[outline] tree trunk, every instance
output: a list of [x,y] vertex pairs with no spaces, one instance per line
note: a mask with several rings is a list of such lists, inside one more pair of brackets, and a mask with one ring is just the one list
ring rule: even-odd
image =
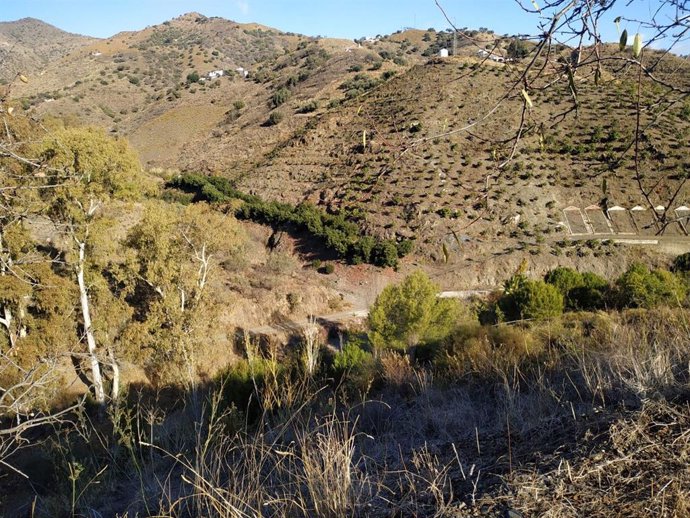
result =
[[79,248],[79,260],[77,272],[77,277],[80,295],[80,302],[87,345],[87,352],[91,369],[94,394],[97,403],[102,406],[105,404],[105,395],[100,366],[96,351],[96,343],[92,326],[89,301],[87,290],[84,278],[85,246],[85,242],[78,242]]
[[112,371],[112,377],[111,398],[114,402],[118,399],[119,395],[120,375],[119,366],[117,363],[113,350],[110,347],[108,350],[108,356],[110,364]]
[[16,343],[16,336],[14,331],[12,328],[12,320],[13,320],[11,311],[9,307],[5,306],[3,310],[4,317],[0,317],[0,323],[6,328],[10,345],[10,349],[14,350]]

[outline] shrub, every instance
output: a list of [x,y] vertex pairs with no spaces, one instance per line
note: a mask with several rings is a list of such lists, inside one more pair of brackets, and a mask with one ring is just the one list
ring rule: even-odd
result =
[[564,309],[564,298],[561,292],[554,286],[541,281],[528,280],[524,275],[518,274],[506,282],[506,289],[498,304],[503,316],[509,320],[531,319],[540,320],[556,317],[562,314]]
[[583,274],[575,270],[564,267],[559,267],[545,274],[545,282],[557,288],[559,292],[563,295],[566,309],[571,310],[591,310],[602,309],[605,305],[609,289],[608,282],[603,278],[591,272],[587,272]]
[[298,113],[304,114],[306,113],[310,113],[315,111],[318,109],[318,105],[317,101],[313,100],[303,105],[298,109]]
[[280,123],[284,119],[284,115],[280,112],[275,111],[270,114],[268,119],[265,124],[268,126],[274,126]]
[[579,272],[570,268],[563,267],[559,267],[547,273],[545,277],[545,282],[554,286],[559,290],[564,297],[567,297],[568,293],[574,288],[582,286],[583,282],[582,274]]
[[672,271],[676,273],[685,273],[690,272],[690,252],[677,256],[674,261],[672,267]]
[[325,247],[333,251],[341,258],[353,263],[367,262],[379,266],[396,266],[399,258],[409,253],[412,248],[412,242],[408,240],[397,242],[393,240],[383,240],[364,235],[356,223],[346,220],[342,214],[330,214],[308,203],[302,203],[294,207],[285,203],[263,201],[257,196],[247,195],[237,191],[227,178],[186,174],[169,181],[168,186],[193,194],[195,202],[204,201],[220,203],[236,199],[246,202],[237,207],[235,213],[236,217],[270,225],[291,225],[323,240]]
[[358,337],[349,338],[342,351],[338,352],[335,356],[333,364],[333,369],[336,379],[343,379],[347,385],[352,387],[362,392],[367,391],[376,377],[377,371],[377,366],[373,355],[363,347],[362,340]]
[[522,363],[526,360],[537,356],[544,351],[544,344],[528,329],[516,326],[499,325],[495,326],[482,326],[476,325],[462,325],[453,332],[437,351],[434,358],[434,364],[443,374],[455,376],[464,374],[468,372],[484,372],[495,371],[496,367],[504,367]]
[[198,83],[200,79],[200,77],[197,71],[193,71],[187,75],[187,82],[188,84],[193,83]]
[[289,99],[290,95],[290,90],[284,87],[279,88],[272,96],[270,100],[269,105],[271,108],[275,108],[285,103]]
[[334,265],[332,263],[328,263],[324,265],[321,271],[325,274],[327,274],[329,275],[333,273],[335,269]]
[[687,294],[686,288],[682,281],[674,273],[663,270],[650,271],[644,264],[634,263],[628,269],[616,282],[617,297],[620,305],[624,307],[633,307],[650,308],[660,305],[675,305],[684,301]]
[[605,308],[609,294],[610,288],[607,280],[602,277],[590,272],[582,273],[582,285],[572,288],[568,293],[566,297],[566,308],[578,311],[589,311],[603,309]]
[[336,372],[341,374],[350,371],[358,371],[362,370],[373,362],[373,356],[370,352],[366,351],[363,347],[362,341],[358,339],[348,341],[341,351],[336,354],[333,363],[333,367]]
[[417,271],[405,278],[401,284],[387,286],[377,298],[369,313],[370,341],[378,349],[391,348],[401,350],[406,350],[417,345],[437,342],[446,337],[456,325],[461,311],[457,300],[437,298],[439,287],[433,283],[425,273]]

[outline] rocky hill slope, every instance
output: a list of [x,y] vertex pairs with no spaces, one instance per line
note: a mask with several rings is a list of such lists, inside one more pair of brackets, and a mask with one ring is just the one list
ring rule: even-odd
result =
[[25,18],[11,22],[0,22],[0,81],[6,82],[11,80],[18,73],[31,74],[38,73],[47,66],[81,47],[96,41],[94,38],[68,33],[39,20],[31,18]]

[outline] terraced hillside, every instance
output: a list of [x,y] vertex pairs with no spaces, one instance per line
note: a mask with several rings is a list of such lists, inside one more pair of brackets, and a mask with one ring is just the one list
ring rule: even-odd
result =
[[[525,102],[518,89],[503,99],[520,75],[521,67],[460,58],[430,61],[382,83],[311,121],[305,128],[273,150],[254,172],[248,170],[240,180],[241,187],[277,199],[295,202],[307,199],[335,211],[346,211],[372,233],[389,237],[416,237],[425,252],[437,254],[445,241],[445,249],[457,248],[465,234],[475,238],[525,240],[536,246],[568,232],[563,210],[570,207],[648,206],[637,179],[632,142],[635,128],[636,84],[625,70],[607,75],[599,86],[589,79],[577,80],[577,106],[575,110],[567,77],[548,90],[531,92],[533,107],[525,110],[526,123],[512,160],[505,162],[511,155]],[[656,88],[643,82],[641,127],[654,123],[643,135],[639,156],[641,184],[655,205],[688,205],[688,193],[682,182],[690,167],[685,151],[690,129],[688,104],[658,102]],[[666,73],[681,77],[684,72],[669,68]],[[677,59],[674,65],[687,65]],[[371,80],[360,76],[361,83]]]

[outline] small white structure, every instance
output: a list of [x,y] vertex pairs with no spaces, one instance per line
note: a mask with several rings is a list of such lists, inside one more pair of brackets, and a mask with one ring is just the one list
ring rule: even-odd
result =
[[439,52],[439,57],[443,58],[447,58],[449,57],[449,53],[448,49],[444,48],[441,48]]
[[481,59],[488,59],[495,62],[500,63],[504,63],[512,60],[506,58],[497,54],[495,54],[484,49],[480,49],[476,55]]
[[239,67],[234,70],[240,75],[240,77],[247,79],[246,78],[248,77],[249,73],[249,71],[248,71],[242,67]]
[[219,78],[225,75],[225,71],[223,70],[214,70],[216,71],[212,71],[207,74],[207,78],[210,80],[214,80]]

